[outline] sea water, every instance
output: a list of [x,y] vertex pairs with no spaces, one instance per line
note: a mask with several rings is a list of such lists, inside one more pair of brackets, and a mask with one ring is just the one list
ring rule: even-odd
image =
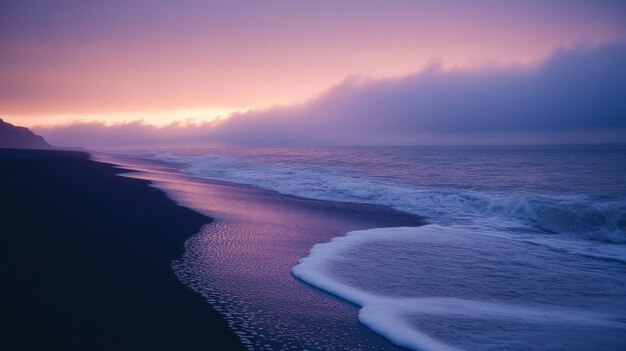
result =
[[617,350],[626,349],[626,145],[578,145],[573,146],[373,147],[333,148],[275,148],[186,149],[140,152],[135,155],[177,164],[182,172],[198,177],[252,185],[292,195],[316,199],[377,204],[423,216],[429,224],[414,228],[382,228],[353,232],[315,246],[293,269],[293,275],[310,284],[361,306],[358,318],[365,325],[398,345],[417,350],[484,349],[565,350],[578,349]]

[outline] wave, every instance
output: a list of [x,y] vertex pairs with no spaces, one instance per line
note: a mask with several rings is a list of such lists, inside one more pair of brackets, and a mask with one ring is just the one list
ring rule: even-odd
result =
[[[626,308],[621,301],[626,294],[623,266],[606,263],[590,268],[587,260],[553,252],[543,247],[509,240],[498,240],[472,227],[428,225],[416,228],[382,228],[351,232],[328,243],[315,245],[306,258],[301,259],[292,271],[297,278],[360,306],[359,321],[398,345],[416,350],[458,350],[461,346],[471,349],[551,349],[551,342],[558,349],[618,349],[626,345],[626,324],[623,317]],[[596,269],[603,269],[603,276],[598,276]],[[487,341],[480,336],[488,335]]]
[[188,156],[162,152],[148,155],[159,160],[183,164],[182,171],[193,176],[256,186],[286,194],[322,200],[368,203],[386,206],[426,217],[433,223],[446,224],[462,224],[486,222],[504,231],[519,230],[545,234],[564,234],[583,239],[613,243],[626,243],[626,199],[599,199],[586,195],[551,195],[521,192],[481,191],[467,189],[415,186],[387,179],[368,178],[327,167],[309,165],[305,167],[283,164],[262,164],[241,158],[219,155]]

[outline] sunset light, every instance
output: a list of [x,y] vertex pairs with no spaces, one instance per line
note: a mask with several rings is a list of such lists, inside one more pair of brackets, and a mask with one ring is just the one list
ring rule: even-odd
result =
[[626,0],[4,0],[0,2],[0,328],[0,351],[498,351],[626,351]]
[[[0,113],[10,120],[27,126],[65,124],[75,121],[103,121],[107,123],[141,119],[150,124],[162,124],[194,118],[205,121],[222,112],[304,101],[323,92],[347,77],[356,75],[372,78],[399,77],[420,71],[435,59],[446,68],[478,68],[488,65],[534,64],[546,59],[556,50],[583,44],[595,45],[624,37],[626,29],[622,11],[608,4],[555,2],[551,5],[535,6],[532,1],[510,4],[494,1],[486,1],[470,5],[464,2],[384,1],[366,1],[367,5],[349,1],[284,2],[268,1],[255,3],[238,1],[222,2],[188,1],[183,5],[173,1],[42,2],[37,7],[31,0],[2,4],[0,40],[3,44],[0,65],[3,78],[0,82]],[[186,111],[200,111],[202,116]]]

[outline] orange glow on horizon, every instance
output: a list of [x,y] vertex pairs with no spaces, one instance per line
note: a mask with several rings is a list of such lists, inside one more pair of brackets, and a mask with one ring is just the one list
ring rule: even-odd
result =
[[52,4],[36,13],[26,6],[10,18],[0,36],[3,48],[0,55],[0,117],[27,126],[66,124],[76,121],[118,123],[140,120],[152,125],[163,125],[177,121],[209,122],[219,117],[224,118],[233,112],[280,104],[299,103],[317,95],[351,75],[374,78],[399,77],[418,72],[434,58],[440,58],[444,69],[478,68],[487,65],[530,65],[546,58],[557,48],[586,43],[595,44],[626,37],[626,24],[608,9],[596,9],[591,5],[546,5],[542,8],[521,4],[490,2],[472,4],[370,1],[357,6],[350,1],[240,3],[235,0],[226,3],[192,2],[176,4],[145,2],[113,2],[77,5],[71,9]]
[[[153,106],[158,106],[164,102],[160,110],[132,110],[122,105],[119,109],[109,105],[100,112],[98,105],[86,106],[76,105],[72,107],[85,112],[75,113],[69,112],[73,108],[59,108],[61,112],[55,113],[53,108],[47,105],[47,110],[33,109],[33,112],[18,107],[5,109],[11,112],[3,115],[6,120],[15,122],[26,127],[48,127],[69,125],[79,123],[100,123],[104,125],[112,125],[136,122],[161,127],[176,123],[183,125],[210,123],[214,121],[227,119],[234,113],[265,109],[280,106],[295,106],[304,104],[322,94],[349,76],[345,76],[338,80],[333,80],[331,75],[325,80],[315,77],[311,78],[318,84],[299,85],[299,89],[288,91],[278,91],[275,98],[269,102],[263,101],[245,106],[233,107],[213,107],[181,108],[168,106],[166,102],[173,102],[165,97],[159,99],[152,103],[144,103]],[[512,58],[505,60],[497,60],[491,57],[482,58],[478,55],[464,57],[468,60],[444,60],[441,56],[425,58],[422,64],[411,69],[392,64],[382,65],[378,70],[371,70],[376,74],[364,75],[355,75],[366,81],[372,80],[401,78],[411,74],[418,73],[434,64],[443,72],[453,70],[475,70],[487,67],[510,67],[529,68],[541,62],[553,52],[547,51],[533,56]]]
[[20,116],[5,115],[7,121],[15,121],[19,120],[20,125],[27,127],[49,127],[69,125],[79,123],[100,123],[107,126],[111,125],[138,122],[155,126],[160,127],[169,125],[173,123],[178,123],[182,125],[203,124],[228,118],[232,113],[246,111],[250,108],[206,108],[202,109],[195,109],[162,111],[96,114],[89,114],[73,115],[69,114]]

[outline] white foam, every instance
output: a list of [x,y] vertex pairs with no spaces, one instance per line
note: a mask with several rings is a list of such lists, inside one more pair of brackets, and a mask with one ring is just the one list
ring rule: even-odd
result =
[[[526,304],[495,301],[499,295],[495,291],[492,301],[443,296],[404,296],[410,293],[420,295],[419,291],[400,292],[402,296],[394,297],[373,293],[377,287],[367,290],[346,282],[342,275],[351,276],[352,272],[337,273],[337,266],[354,267],[359,264],[345,264],[363,254],[367,254],[367,261],[373,265],[377,264],[371,253],[383,243],[395,243],[398,247],[415,244],[425,246],[431,244],[442,249],[441,255],[454,256],[461,261],[463,255],[475,255],[474,249],[469,244],[477,234],[474,228],[462,226],[443,227],[435,224],[417,228],[385,228],[351,232],[345,236],[332,239],[329,243],[315,245],[311,250],[308,257],[301,259],[292,271],[295,276],[308,283],[361,306],[358,319],[365,325],[398,345],[417,350],[455,350],[460,345],[452,345],[443,340],[439,340],[420,330],[410,323],[410,319],[425,315],[452,318],[459,317],[484,320],[514,320],[526,323],[556,324],[568,326],[598,327],[626,330],[626,326],[620,316],[568,306],[560,307],[553,304],[530,303],[532,299]],[[372,269],[370,281],[381,285],[391,275],[396,274],[391,266],[385,275],[377,276],[374,267],[359,267],[359,269]],[[546,265],[546,270],[551,268],[537,255],[528,257],[528,265]],[[467,284],[470,290],[481,281],[464,282],[457,275],[449,279],[456,284]],[[491,263],[501,263],[509,253],[504,253]],[[411,265],[406,256],[401,258],[402,264]],[[379,253],[388,256],[388,247]],[[502,284],[515,284],[503,280]],[[506,241],[512,245],[516,245],[514,241]],[[494,270],[506,268],[494,266]],[[555,303],[567,303],[567,301],[555,301]],[[507,348],[505,343],[499,348]],[[438,258],[436,252],[432,258]],[[526,288],[521,284],[520,289]]]

